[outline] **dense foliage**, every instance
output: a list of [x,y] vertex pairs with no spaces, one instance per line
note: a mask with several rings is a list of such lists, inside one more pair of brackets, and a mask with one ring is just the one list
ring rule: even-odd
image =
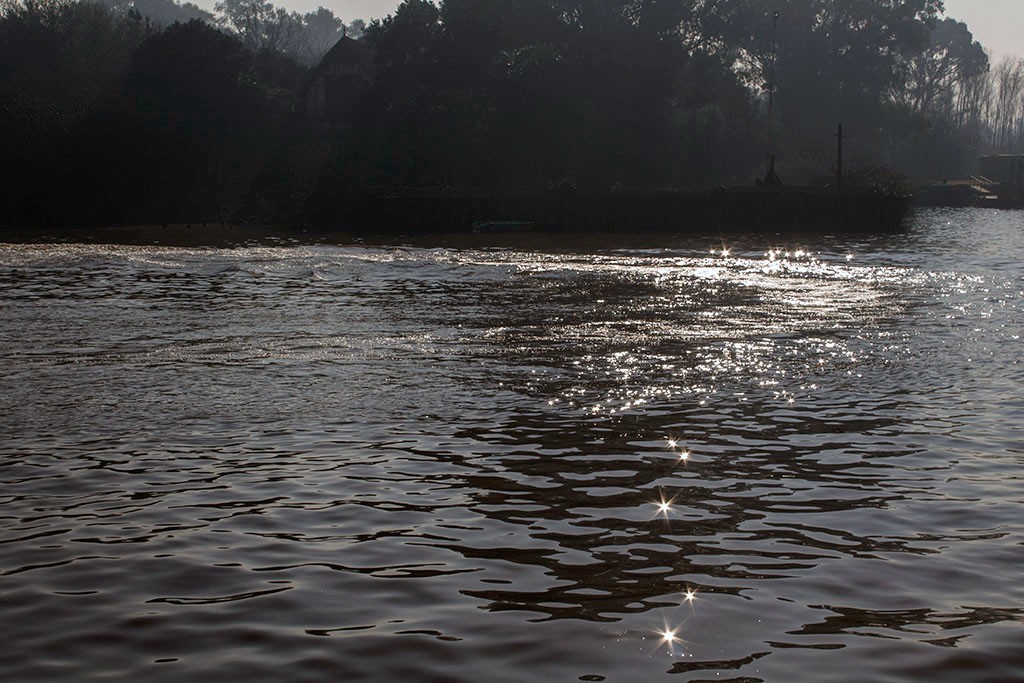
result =
[[[0,0],[0,135],[5,152],[0,223],[20,223],[295,219],[314,189],[319,198],[392,188],[577,188],[690,187],[749,182],[764,172],[767,153],[775,153],[782,178],[795,183],[826,174],[834,159],[836,123],[846,124],[848,164],[899,169],[911,175],[954,176],[973,172],[978,152],[1023,149],[1024,65],[1008,60],[990,71],[986,54],[963,24],[944,16],[940,0],[446,0],[405,0],[393,15],[379,21],[344,23],[325,8],[301,16],[260,0],[221,0],[214,14],[175,0]],[[350,91],[352,116],[340,126],[313,126],[301,107],[308,71],[342,35],[359,38],[373,56],[372,79]]]
[[[451,186],[689,186],[748,181],[763,173],[766,151],[773,150],[792,181],[802,182],[833,163],[835,125],[846,123],[851,162],[881,166],[897,165],[910,171],[935,168],[936,149],[951,174],[967,160],[960,137],[938,113],[937,102],[953,95],[964,81],[987,71],[987,57],[962,24],[941,19],[942,5],[936,0],[780,0],[770,3],[753,0],[443,0],[439,5],[423,0],[405,0],[394,16],[370,26],[365,39],[375,48],[379,73],[358,121],[338,157],[338,174],[384,184]],[[915,163],[927,152],[928,164]]]

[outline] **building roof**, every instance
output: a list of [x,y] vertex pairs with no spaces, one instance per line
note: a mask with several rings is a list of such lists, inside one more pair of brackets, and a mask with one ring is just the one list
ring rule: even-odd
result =
[[374,72],[373,55],[372,50],[362,41],[343,36],[335,44],[324,56],[319,63],[310,73],[308,77],[308,83],[313,82],[320,73],[334,65],[341,64],[349,64],[355,66],[368,77],[372,77]]

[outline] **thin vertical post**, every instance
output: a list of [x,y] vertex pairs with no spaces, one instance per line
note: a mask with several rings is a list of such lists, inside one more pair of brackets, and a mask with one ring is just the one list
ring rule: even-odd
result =
[[775,79],[777,56],[777,27],[779,15],[779,11],[773,11],[772,47],[769,80],[769,96],[768,111],[770,121],[773,113],[775,83]]
[[844,137],[843,132],[843,125],[839,123],[837,137],[838,141],[837,156],[836,183],[837,191],[842,193],[843,185],[843,141]]
[[773,11],[772,43],[768,87],[769,92],[768,109],[769,141],[769,149],[766,155],[769,169],[768,174],[773,166],[773,161],[772,154],[774,150],[775,140],[774,99],[777,54],[777,27],[779,15],[779,11]]

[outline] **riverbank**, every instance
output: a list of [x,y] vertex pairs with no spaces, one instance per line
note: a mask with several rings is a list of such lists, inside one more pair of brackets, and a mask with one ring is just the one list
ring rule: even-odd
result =
[[339,224],[359,234],[393,233],[397,225],[400,230],[422,235],[443,232],[512,232],[520,230],[571,233],[629,233],[637,231],[683,233],[697,236],[741,232],[765,233],[803,231],[817,233],[881,232],[901,229],[910,208],[910,196],[860,189],[838,192],[826,188],[787,186],[736,186],[693,191],[667,190],[466,192],[462,191],[408,192],[338,199],[311,211],[310,224],[326,229]]
[[457,192],[417,193],[341,198],[313,213],[308,224],[246,225],[210,223],[162,224],[68,228],[14,229],[0,231],[0,240],[18,242],[63,242],[212,247],[313,242],[338,243],[355,240],[435,239],[445,235],[481,235],[485,241],[503,241],[510,235],[552,236],[589,234],[614,236],[679,234],[714,238],[737,233],[784,234],[834,234],[888,232],[902,228],[910,206],[910,197],[869,191],[836,192],[820,188],[798,187],[733,187],[694,192],[672,191],[605,191],[470,193]]
[[287,244],[301,242],[300,233],[290,226],[280,225],[263,225],[253,226],[233,224],[205,223],[143,224],[118,226],[42,228],[12,228],[0,230],[0,242],[17,243],[77,243],[174,246],[179,247],[233,247],[260,244]]

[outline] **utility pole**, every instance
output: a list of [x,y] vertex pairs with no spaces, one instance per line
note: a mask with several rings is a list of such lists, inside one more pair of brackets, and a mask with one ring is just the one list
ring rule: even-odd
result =
[[836,175],[836,182],[837,192],[842,192],[843,172],[843,141],[844,137],[842,124],[838,124],[837,140],[838,140],[837,158]]
[[773,153],[775,144],[775,140],[774,99],[777,53],[777,27],[779,15],[779,11],[773,11],[772,44],[768,88],[769,92],[768,111],[769,139],[769,150],[767,156],[767,162],[768,170],[766,174],[766,181],[769,176],[774,174],[774,158]]
[[773,112],[774,98],[775,78],[777,55],[777,27],[779,15],[779,11],[773,11],[772,46],[769,79],[769,100],[768,107],[769,119],[771,120]]

